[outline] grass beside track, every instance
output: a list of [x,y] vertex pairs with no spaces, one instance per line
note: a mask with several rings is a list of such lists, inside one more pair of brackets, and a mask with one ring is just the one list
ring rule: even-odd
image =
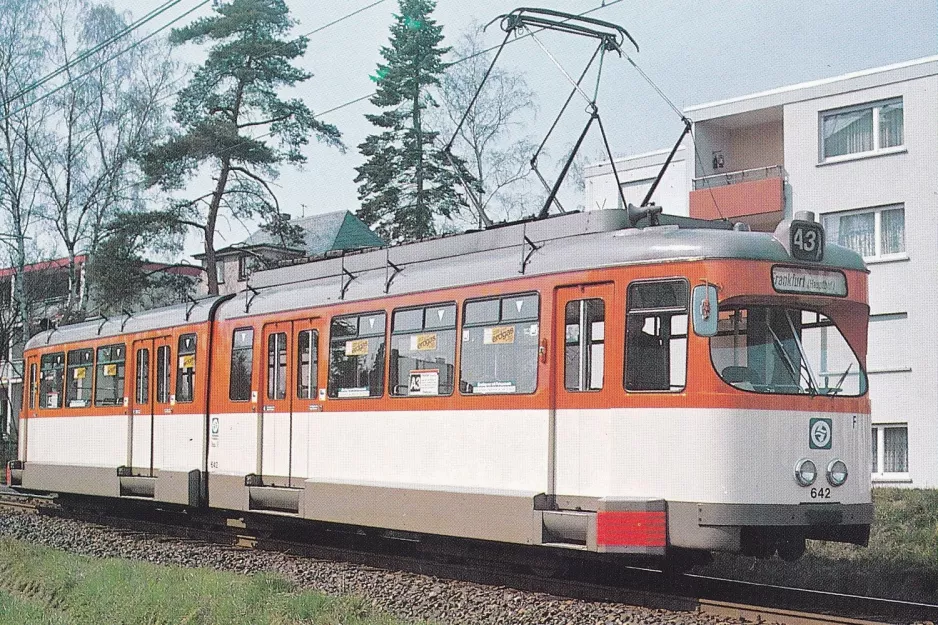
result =
[[402,625],[401,621],[376,613],[362,600],[348,597],[336,598],[296,589],[284,578],[271,574],[241,575],[210,570],[163,566],[115,559],[94,559],[0,538],[0,625],[120,624],[135,625],[181,624],[194,625],[226,624],[321,625]]
[[717,555],[713,564],[695,569],[695,573],[723,576],[799,587],[938,604],[938,490],[878,488],[873,491],[875,517],[868,548],[842,544],[810,541],[805,556],[795,563],[787,563],[775,558],[767,560],[721,554]]

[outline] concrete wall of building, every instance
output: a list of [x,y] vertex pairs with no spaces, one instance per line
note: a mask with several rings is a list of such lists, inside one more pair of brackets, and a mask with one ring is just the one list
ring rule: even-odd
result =
[[[620,159],[615,161],[626,202],[640,205],[653,181],[660,171],[670,150],[656,152]],[[661,180],[651,201],[664,208],[665,213],[686,216],[688,212],[688,197],[691,182],[688,176],[687,148],[681,147],[678,151]],[[584,172],[586,192],[586,210],[596,210],[620,207],[621,201],[616,190],[616,179],[608,162],[588,166]]]
[[763,124],[736,129],[729,137],[728,150],[724,171],[740,171],[784,164],[783,122],[771,122]]
[[[897,204],[905,206],[906,255],[896,260],[870,263],[870,296],[871,314],[869,363],[874,424],[908,423],[909,453],[909,476],[916,487],[938,487],[938,392],[938,360],[936,356],[933,319],[936,310],[938,281],[938,160],[935,156],[938,143],[938,76],[933,75],[789,104],[784,107],[784,160],[790,182],[792,210],[810,210],[822,214]],[[903,100],[904,126],[904,150],[826,163],[820,163],[820,113],[832,109],[874,102],[901,96]]]

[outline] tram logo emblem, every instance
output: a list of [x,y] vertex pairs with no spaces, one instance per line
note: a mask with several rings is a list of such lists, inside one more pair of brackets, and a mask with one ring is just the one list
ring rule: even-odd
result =
[[220,423],[218,417],[213,417],[211,420],[211,434],[213,438],[217,438],[220,430]]
[[809,447],[812,449],[831,449],[832,443],[832,420],[828,418],[811,418],[809,426]]

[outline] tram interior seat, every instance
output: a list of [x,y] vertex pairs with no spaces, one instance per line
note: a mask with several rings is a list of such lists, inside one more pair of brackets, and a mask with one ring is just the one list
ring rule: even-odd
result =
[[749,367],[733,365],[724,368],[721,372],[721,377],[727,382],[743,390],[756,390],[757,385],[753,378],[753,372]]

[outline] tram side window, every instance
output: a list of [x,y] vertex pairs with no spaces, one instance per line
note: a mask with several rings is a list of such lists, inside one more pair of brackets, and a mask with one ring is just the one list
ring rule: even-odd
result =
[[234,329],[232,344],[230,377],[229,384],[229,398],[233,401],[248,401],[251,395],[252,385],[253,351],[253,338],[254,332],[253,328]]
[[383,311],[362,315],[353,315],[333,318],[331,322],[330,351],[330,363],[328,387],[328,395],[332,398],[353,398],[378,397],[383,394],[385,349],[385,335],[386,315]]
[[147,404],[149,400],[150,349],[146,348],[139,348],[136,352],[135,383],[135,402],[138,404]]
[[156,401],[159,403],[168,403],[170,400],[171,376],[172,369],[171,360],[171,348],[168,346],[161,346],[157,348],[156,363]]
[[465,302],[463,323],[460,391],[465,394],[522,394],[534,392],[537,382],[539,330],[539,295],[534,293]]
[[297,350],[297,397],[301,399],[318,399],[318,330],[303,330],[298,333]]
[[62,407],[62,398],[65,369],[65,352],[42,355],[40,362],[40,377],[39,388],[40,402],[39,407],[45,409],[53,409]]
[[286,332],[268,334],[267,357],[267,366],[268,370],[267,381],[267,398],[273,400],[286,399],[287,357]]
[[70,350],[67,355],[66,386],[66,394],[65,405],[70,408],[78,408],[90,406],[93,382],[93,348]]
[[35,362],[29,366],[28,395],[28,406],[31,410],[35,408],[36,384],[36,380],[37,368]]
[[97,351],[95,402],[95,406],[113,406],[122,405],[125,385],[125,361],[126,353],[124,344],[99,347]]
[[681,391],[686,383],[687,334],[688,322],[687,306],[688,296],[688,283],[684,280],[668,280],[664,281],[632,283],[628,288],[627,299],[625,388],[630,391]]
[[568,302],[565,309],[565,388],[570,391],[584,391],[599,390],[603,388],[604,365],[604,300],[596,298],[592,299],[576,300]]
[[194,386],[196,366],[196,337],[194,333],[180,335],[178,346],[178,362],[176,382],[176,403],[191,403],[194,399]]
[[397,396],[428,396],[451,395],[454,387],[456,335],[456,304],[433,305],[415,309],[395,310],[392,322],[391,353],[389,364],[391,394]]

